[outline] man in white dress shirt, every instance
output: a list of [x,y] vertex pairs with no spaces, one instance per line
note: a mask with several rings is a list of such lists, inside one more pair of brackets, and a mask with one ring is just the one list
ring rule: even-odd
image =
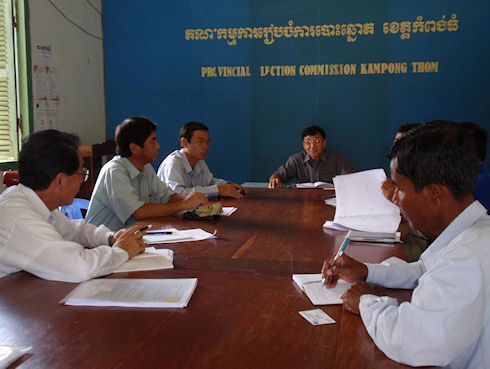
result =
[[[408,263],[393,256],[380,264],[366,264],[360,263],[344,254],[334,264],[331,258],[326,269],[327,287],[333,286],[339,277],[355,283],[343,296],[345,308],[360,315],[369,333],[378,347],[391,359],[414,366],[431,365],[452,368],[490,368],[490,219],[486,210],[472,195],[477,173],[475,147],[467,132],[451,122],[433,122],[420,127],[406,134],[394,142],[389,155],[391,162],[391,176],[395,189],[392,200],[399,208],[411,227],[419,231],[432,242],[416,262]],[[377,295],[373,287],[365,281],[391,288],[413,289],[411,301],[398,304],[396,299]]]
[[71,204],[81,185],[88,178],[89,172],[82,166],[83,162],[79,150],[79,140],[77,136],[53,130],[46,130],[34,133],[26,139],[19,155],[19,185],[8,188],[0,197],[0,277],[23,270],[45,279],[70,282],[79,282],[110,273],[127,260],[145,249],[145,245],[142,239],[144,232],[139,232],[136,226],[113,233],[107,227],[90,225],[81,220],[71,221],[57,208]]
[[167,156],[162,162],[157,173],[158,177],[177,193],[188,194],[192,192],[200,192],[204,194],[208,197],[215,197],[220,196],[224,197],[241,198],[247,193],[246,189],[238,184],[221,179],[215,178],[209,169],[204,160],[207,155],[211,141],[209,135],[208,127],[202,123],[198,122],[188,122],[181,129],[179,133],[180,150],[176,150]]

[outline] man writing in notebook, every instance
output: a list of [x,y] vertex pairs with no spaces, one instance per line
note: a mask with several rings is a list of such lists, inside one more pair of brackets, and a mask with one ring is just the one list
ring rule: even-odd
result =
[[318,181],[332,183],[332,179],[335,175],[352,173],[354,170],[342,154],[326,148],[325,132],[321,127],[314,125],[303,129],[302,138],[304,151],[295,154],[289,157],[286,163],[270,176],[269,181],[269,188],[281,188],[283,183],[288,182],[296,178],[299,183],[313,183]]
[[[338,278],[357,283],[348,290],[343,297],[345,308],[360,315],[369,333],[379,348],[391,359],[414,366],[434,365],[455,368],[490,368],[490,264],[490,218],[481,204],[473,199],[472,194],[477,172],[475,147],[467,132],[458,125],[444,122],[437,122],[422,126],[406,134],[394,142],[389,155],[392,182],[395,186],[393,201],[400,209],[412,228],[418,230],[432,242],[417,262],[409,263],[394,257],[386,260],[380,264],[366,264],[360,263],[344,254],[335,263],[329,262],[326,269],[327,287],[334,286]],[[377,296],[372,286],[364,281],[392,288],[414,288],[411,301],[398,304],[396,299]]]
[[177,193],[188,194],[194,191],[202,192],[208,197],[215,197],[220,196],[224,197],[241,198],[248,192],[245,188],[235,183],[214,177],[204,160],[208,153],[211,141],[209,135],[208,127],[202,123],[198,122],[188,122],[180,129],[179,136],[180,150],[176,150],[167,156],[158,169],[158,177]]
[[151,164],[157,158],[160,146],[157,141],[156,124],[145,117],[129,117],[116,127],[115,138],[119,156],[115,156],[112,160],[105,164],[100,173],[92,195],[86,218],[87,222],[98,225],[103,224],[114,230],[141,220],[148,218],[173,214],[185,210],[191,210],[201,205],[205,205],[209,202],[202,193],[192,192],[185,196],[177,194],[158,178]]
[[81,185],[88,178],[89,172],[81,166],[83,162],[79,150],[79,140],[77,136],[53,130],[35,132],[25,140],[19,156],[19,185],[8,188],[0,197],[0,277],[23,270],[45,279],[69,282],[79,282],[110,273],[127,260],[146,249],[142,238],[145,232],[140,232],[136,226],[113,233],[106,227],[86,224],[83,220],[70,221],[57,207],[71,204]]

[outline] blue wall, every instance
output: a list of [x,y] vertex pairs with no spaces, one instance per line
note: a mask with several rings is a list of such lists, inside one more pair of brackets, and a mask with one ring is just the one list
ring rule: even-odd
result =
[[[301,150],[300,132],[306,125],[321,124],[327,132],[327,146],[342,152],[357,170],[388,166],[386,152],[399,125],[408,122],[423,122],[439,118],[460,121],[472,121],[490,130],[490,30],[487,17],[490,12],[490,2],[486,0],[467,2],[452,0],[414,1],[398,0],[369,2],[353,0],[338,1],[288,0],[281,1],[215,0],[200,1],[192,0],[167,1],[155,0],[104,0],[105,70],[109,137],[114,131],[114,127],[128,115],[144,115],[157,122],[159,140],[162,147],[158,163],[170,152],[178,147],[177,137],[179,128],[189,120],[202,121],[210,127],[212,143],[207,162],[215,176],[236,181],[266,181],[271,173],[293,153]],[[356,41],[348,42],[346,36],[278,37],[270,44],[264,43],[264,38],[236,39],[236,45],[229,45],[232,39],[218,39],[216,31],[211,39],[186,40],[186,30],[250,27],[288,26],[290,20],[297,26],[375,23],[374,34],[357,35]],[[411,32],[409,39],[401,39],[400,34],[384,33],[383,22],[415,22],[419,15],[425,20],[448,21],[453,13],[457,15],[458,27],[457,31]],[[300,64],[356,64],[356,75],[303,76],[298,73]],[[251,77],[201,77],[202,66],[250,66]],[[408,73],[390,74],[361,74],[361,63],[408,63]],[[260,66],[296,65],[296,76],[260,76]],[[436,73],[412,73],[412,61],[438,61]]]

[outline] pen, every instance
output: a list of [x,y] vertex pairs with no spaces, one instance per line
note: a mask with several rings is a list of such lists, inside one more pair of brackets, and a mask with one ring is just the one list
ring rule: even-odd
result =
[[147,229],[151,228],[151,225],[146,225],[148,226],[145,226],[139,229],[138,232],[142,232],[147,230]]
[[150,235],[167,235],[172,234],[172,231],[151,231],[147,233]]
[[[321,274],[323,275],[327,260],[325,259],[323,263],[322,269],[321,270]],[[324,287],[325,286],[326,278],[322,278],[322,287]]]
[[[335,266],[337,260],[344,252],[348,245],[350,241],[350,239],[349,237],[351,233],[351,231],[349,230],[342,244],[338,250],[333,260],[333,262],[331,268]],[[322,284],[324,287],[326,280],[326,278],[322,278]],[[323,268],[322,270],[322,275],[323,273]]]

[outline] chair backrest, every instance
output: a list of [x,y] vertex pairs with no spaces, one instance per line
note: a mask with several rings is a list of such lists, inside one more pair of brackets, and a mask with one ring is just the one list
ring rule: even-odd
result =
[[14,185],[17,185],[19,182],[19,174],[17,170],[7,170],[9,171],[4,171],[3,176],[3,184],[7,187]]
[[80,198],[74,198],[74,200],[72,204],[71,205],[61,206],[60,209],[65,215],[71,219],[84,219],[84,215],[82,214],[82,210],[87,210],[89,205],[89,200],[84,199]]
[[110,139],[100,144],[80,146],[80,151],[84,161],[84,165],[90,172],[87,182],[83,183],[77,196],[80,198],[90,199],[93,189],[102,166],[104,157],[115,154],[116,144],[114,140]]

